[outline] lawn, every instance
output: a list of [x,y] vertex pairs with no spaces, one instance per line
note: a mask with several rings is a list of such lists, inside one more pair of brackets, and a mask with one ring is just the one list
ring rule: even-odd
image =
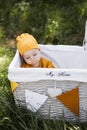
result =
[[67,122],[64,118],[60,121],[56,120],[52,120],[48,119],[49,120],[44,119],[41,117],[37,117],[37,115],[32,113],[24,108],[23,107],[21,108],[17,107],[14,101],[14,98],[12,92],[10,88],[10,84],[8,79],[7,77],[8,71],[8,67],[15,53],[15,48],[10,46],[0,45],[0,130],[87,130],[87,122],[83,123],[79,122]]

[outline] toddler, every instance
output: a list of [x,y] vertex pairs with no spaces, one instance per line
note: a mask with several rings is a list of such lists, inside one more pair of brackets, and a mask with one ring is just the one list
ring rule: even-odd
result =
[[39,68],[37,67],[42,68],[55,68],[55,67],[51,61],[45,58],[41,57],[40,52],[40,47],[39,47],[37,42],[35,38],[31,35],[27,33],[24,33],[22,34],[18,36],[17,36],[16,40],[17,44],[17,48],[20,54],[23,58],[24,59],[22,64],[21,67],[28,68],[34,67],[35,68]]

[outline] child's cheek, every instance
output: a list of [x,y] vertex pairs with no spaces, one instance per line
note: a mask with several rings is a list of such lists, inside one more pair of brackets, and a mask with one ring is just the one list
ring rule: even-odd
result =
[[27,65],[28,64],[29,64],[33,63],[29,60],[26,60]]

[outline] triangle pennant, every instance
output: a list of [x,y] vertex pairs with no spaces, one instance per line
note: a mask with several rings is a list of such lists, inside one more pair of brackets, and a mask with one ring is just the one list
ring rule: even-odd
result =
[[19,84],[15,82],[10,81],[12,82],[10,82],[12,92],[17,88]]
[[77,116],[79,116],[79,92],[78,88],[79,87],[75,88],[62,94],[58,96],[55,97],[58,99],[69,109]]
[[48,96],[42,95],[44,94],[40,94],[36,92],[35,92],[25,89],[25,97],[27,108],[31,110],[33,112],[37,112],[37,110],[39,110],[42,105],[43,105],[46,100],[47,100]]

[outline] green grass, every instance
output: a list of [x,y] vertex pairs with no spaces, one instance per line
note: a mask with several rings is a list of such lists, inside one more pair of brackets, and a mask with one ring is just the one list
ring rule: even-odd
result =
[[36,114],[34,114],[31,112],[22,107],[17,107],[14,101],[14,98],[10,88],[10,85],[7,76],[8,67],[14,55],[15,51],[15,49],[10,47],[11,48],[9,48],[5,46],[0,46],[0,130],[87,130],[87,122],[83,123],[77,122],[67,122],[64,118],[61,120],[60,121],[56,120],[52,120],[48,119],[49,120],[44,119]]

